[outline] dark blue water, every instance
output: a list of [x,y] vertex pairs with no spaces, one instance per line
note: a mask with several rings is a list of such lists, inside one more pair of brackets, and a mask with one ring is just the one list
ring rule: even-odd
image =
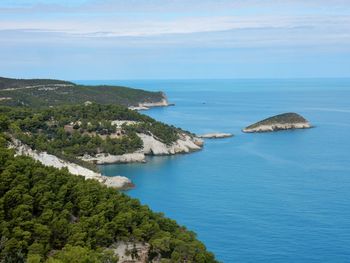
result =
[[[199,238],[222,262],[350,262],[350,79],[315,80],[202,80],[180,81],[124,81],[102,82],[109,84],[116,83],[153,90],[162,90],[167,93],[170,101],[176,103],[175,107],[153,109],[145,113],[157,119],[198,133],[215,132],[233,132],[236,137],[219,140],[207,140],[203,150],[192,154],[169,157],[150,157],[147,164],[111,165],[102,167],[103,174],[112,175],[123,175],[129,177],[138,186],[127,194],[136,197],[156,211],[161,211],[197,233]],[[290,111],[300,113],[317,126],[313,129],[259,134],[244,134],[240,132],[241,128],[261,119],[276,114]]]

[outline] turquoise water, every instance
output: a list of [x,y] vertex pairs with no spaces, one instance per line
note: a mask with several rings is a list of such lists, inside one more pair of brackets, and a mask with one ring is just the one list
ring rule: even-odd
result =
[[[167,157],[150,157],[147,164],[109,165],[101,168],[105,175],[123,175],[129,177],[136,185],[136,189],[126,192],[131,196],[136,197],[156,211],[161,211],[197,233],[199,238],[222,262],[350,262],[350,79],[314,79],[310,80],[228,80],[138,81],[99,81],[90,83],[122,84],[152,90],[162,90],[167,93],[170,101],[176,103],[176,107],[157,108],[144,112],[157,119],[197,133],[218,132],[231,132],[235,134],[233,138],[217,140],[207,140],[204,149],[197,153]],[[239,131],[250,123],[275,114],[291,111],[297,112],[309,119],[316,127],[312,129],[259,134],[244,134]]]

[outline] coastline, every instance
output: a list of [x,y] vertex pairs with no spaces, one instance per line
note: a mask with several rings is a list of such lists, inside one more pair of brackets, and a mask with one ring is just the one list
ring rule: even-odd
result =
[[198,137],[192,137],[185,133],[179,133],[179,139],[170,145],[168,145],[155,138],[152,134],[136,133],[143,142],[143,148],[133,153],[129,153],[121,155],[114,155],[102,153],[94,156],[86,155],[85,156],[78,158],[84,161],[89,162],[100,165],[108,164],[137,163],[146,163],[146,155],[154,156],[171,155],[194,152],[202,149],[204,142]]
[[[192,137],[184,133],[179,133],[179,139],[171,145],[167,145],[156,139],[153,135],[137,134],[142,140],[144,144],[143,149],[137,152],[120,155],[100,154],[93,156],[86,155],[80,158],[81,160],[100,165],[128,163],[146,163],[146,155],[156,156],[182,154],[194,152],[202,149],[203,145],[203,141],[197,137]],[[136,187],[128,177],[118,175],[106,176],[78,164],[63,160],[54,155],[44,152],[40,152],[32,149],[27,145],[12,137],[12,142],[8,147],[15,149],[17,155],[21,155],[28,156],[38,161],[46,166],[51,166],[60,169],[65,168],[74,175],[80,175],[87,179],[94,179],[107,186],[120,190],[126,190]]]
[[[178,131],[178,140],[168,144],[163,142],[150,132],[146,133],[135,133],[142,141],[142,148],[134,152],[120,155],[114,155],[101,152],[93,156],[86,154],[80,157],[76,155],[76,158],[88,163],[95,165],[117,164],[128,163],[146,163],[146,155],[154,156],[171,155],[194,152],[202,149],[204,143],[201,139],[186,132]],[[91,167],[70,161],[44,151],[33,150],[30,146],[11,136],[11,141],[9,147],[15,149],[17,155],[21,155],[28,156],[38,161],[47,166],[51,166],[60,169],[64,168],[74,175],[80,175],[87,179],[94,179],[105,185],[122,190],[127,190],[136,186],[126,177],[118,175],[109,176],[105,176]],[[139,103],[140,107],[164,107],[169,105],[166,96],[162,93],[163,98],[160,101]],[[115,120],[111,123],[120,128],[124,125],[136,124],[136,121],[127,120]]]
[[82,176],[86,179],[92,179],[96,180],[105,185],[120,190],[125,190],[135,187],[131,180],[126,177],[117,175],[112,177],[102,175],[102,174],[91,170],[74,163],[63,160],[54,155],[50,154],[46,152],[39,152],[30,148],[30,147],[22,143],[18,140],[12,138],[12,142],[8,147],[15,149],[16,155],[28,156],[41,163],[46,166],[51,166],[60,169],[66,168],[71,174],[76,175]]
[[149,110],[150,108],[157,107],[165,107],[172,106],[176,105],[173,103],[169,103],[166,95],[163,91],[162,94],[162,98],[160,101],[150,102],[142,102],[137,104],[139,105],[129,106],[128,109],[133,110],[140,111],[145,110]]

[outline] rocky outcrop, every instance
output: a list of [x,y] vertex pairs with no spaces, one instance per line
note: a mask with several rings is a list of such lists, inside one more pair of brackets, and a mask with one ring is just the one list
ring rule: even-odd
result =
[[298,114],[294,113],[286,113],[278,115],[263,120],[249,126],[243,129],[242,131],[247,133],[262,132],[269,132],[281,130],[294,129],[301,129],[310,128],[312,127],[310,123],[305,118]]
[[[137,152],[120,155],[112,155],[104,153],[98,154],[94,156],[86,155],[78,159],[96,164],[136,163],[145,163],[146,159],[145,155],[170,155],[182,153],[187,153],[200,150],[203,145],[203,141],[196,137],[192,137],[184,133],[179,134],[179,139],[170,145],[168,145],[158,140],[154,136],[141,133],[137,134],[143,140],[143,148]],[[69,172],[75,175],[81,175],[88,179],[95,179],[108,186],[120,189],[126,189],[131,188],[134,186],[130,180],[126,177],[119,176],[109,177],[104,176],[87,168],[81,166],[74,163],[68,162],[46,152],[38,152],[23,144],[19,140],[13,139],[12,148],[15,148],[18,155],[22,155],[29,156],[45,165],[54,167],[59,169],[63,168],[67,168]]]
[[74,163],[68,162],[46,152],[40,152],[33,150],[28,146],[23,144],[18,140],[12,138],[12,143],[10,147],[15,149],[17,155],[21,155],[28,156],[38,161],[46,166],[51,166],[60,169],[67,168],[70,173],[74,175],[80,175],[88,179],[94,179],[110,187],[123,190],[132,188],[134,186],[130,180],[126,177],[120,176],[108,177],[96,172],[81,166]]
[[[136,242],[129,242],[119,241],[111,246],[109,249],[112,250],[113,253],[118,256],[119,260],[118,262],[123,263],[144,263],[149,262],[148,256],[149,254],[150,246],[148,243]],[[152,262],[161,262],[158,260],[154,260],[153,258]]]
[[192,137],[185,133],[179,133],[179,139],[173,143],[169,145],[166,144],[157,139],[156,137],[151,134],[138,133],[137,135],[140,137],[143,142],[143,148],[136,152],[120,155],[112,155],[104,153],[98,154],[94,156],[86,155],[80,158],[81,160],[97,164],[104,164],[127,163],[146,163],[146,155],[151,155],[155,156],[160,155],[172,155],[182,153],[187,153],[195,151],[200,150],[203,145],[203,141],[197,137]]
[[136,106],[130,106],[129,109],[134,110],[147,110],[153,107],[162,107],[171,106],[175,105],[173,103],[169,104],[166,96],[165,93],[162,93],[162,98],[160,101],[144,102],[140,103]]
[[153,107],[162,107],[169,106],[168,102],[166,98],[161,99],[160,101],[156,102],[147,102],[141,103],[140,102],[139,107],[144,107],[148,108]]
[[183,133],[179,134],[179,139],[175,142],[170,145],[168,145],[156,139],[154,136],[141,133],[138,134],[138,136],[142,139],[143,143],[143,148],[141,152],[147,155],[171,155],[181,153],[187,153],[195,151],[200,150],[203,143],[201,139],[194,137],[192,137],[187,134]]
[[122,176],[105,176],[101,175],[100,174],[101,178],[99,181],[109,187],[111,187],[117,189],[125,190],[134,188],[135,186],[131,181],[129,178]]
[[149,108],[148,107],[140,106],[132,106],[128,107],[128,109],[133,110],[139,111],[140,110],[149,110]]
[[140,122],[128,120],[113,120],[115,121],[111,121],[111,125],[113,125],[117,127],[118,128],[122,128],[123,125],[129,126],[130,125],[135,125],[139,123]]
[[97,154],[96,156],[85,155],[81,158],[80,159],[84,161],[91,162],[97,164],[103,164],[124,163],[132,163],[137,162],[142,163],[146,162],[145,159],[145,155],[142,153],[131,153],[127,154],[119,155],[101,154]]
[[234,135],[230,133],[206,133],[208,134],[196,135],[200,138],[207,139],[213,139],[226,138],[233,137]]

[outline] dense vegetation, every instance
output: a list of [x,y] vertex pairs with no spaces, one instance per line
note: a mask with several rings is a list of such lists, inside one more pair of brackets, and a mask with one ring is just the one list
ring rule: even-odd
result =
[[44,107],[51,106],[80,104],[89,101],[102,104],[117,104],[127,106],[134,106],[144,102],[157,102],[164,98],[163,92],[152,92],[143,90],[117,86],[94,86],[78,85],[71,82],[57,80],[35,79],[18,79],[0,78],[0,105],[15,106]]
[[[99,153],[106,153],[114,155],[118,155],[134,152],[142,147],[143,143],[136,133],[141,132],[151,134],[168,145],[178,139],[178,130],[174,127],[158,122],[147,116],[118,105],[103,105],[94,103],[87,105],[64,106],[42,109],[32,109],[20,107],[0,107],[0,126],[15,138],[28,145],[33,149],[47,152],[69,161],[75,162],[81,165],[88,165],[76,158],[88,154],[93,156]],[[120,128],[112,123],[116,120],[122,120],[135,121],[132,125],[123,124]]]
[[61,84],[68,85],[74,85],[74,83],[66,81],[49,79],[18,79],[6,78],[0,77],[0,90],[7,89],[22,88],[30,86],[34,86],[51,85],[56,84],[63,85]]
[[[136,151],[142,147],[142,141],[136,133],[151,134],[168,145],[178,139],[179,129],[156,121],[149,117],[127,109],[125,106],[136,105],[141,102],[154,102],[163,98],[163,94],[121,87],[99,86],[84,86],[64,81],[36,79],[30,80],[20,80],[0,78],[0,104],[5,105],[0,107],[0,263],[37,263],[41,262],[52,263],[113,263],[119,261],[112,248],[120,241],[149,245],[148,260],[159,259],[163,262],[216,262],[215,258],[196,237],[194,233],[178,225],[175,221],[166,218],[160,213],[155,213],[138,201],[92,180],[86,180],[80,176],[72,176],[66,169],[60,170],[42,165],[28,157],[14,157],[14,151],[6,148],[9,142],[15,138],[35,149],[48,152],[64,159],[88,166],[77,158],[85,154],[94,155],[98,153],[123,154]],[[112,123],[116,120],[132,121],[121,125]]]
[[296,113],[284,113],[274,116],[270,117],[246,127],[247,129],[254,128],[255,128],[261,125],[271,125],[276,124],[295,123],[304,123],[308,121],[300,115]]
[[32,263],[47,262],[52,263],[89,262],[117,262],[117,258],[108,248],[117,241],[146,242],[150,244],[149,259],[162,257],[162,262],[216,262],[213,255],[207,251],[204,245],[196,239],[195,234],[177,225],[175,221],[165,218],[162,214],[153,212],[146,206],[141,205],[138,201],[112,189],[104,186],[93,180],[86,180],[82,177],[69,174],[66,170],[62,170],[46,167],[27,157],[14,157],[12,151],[5,148],[5,139],[0,136],[0,262],[15,263],[27,262]]

